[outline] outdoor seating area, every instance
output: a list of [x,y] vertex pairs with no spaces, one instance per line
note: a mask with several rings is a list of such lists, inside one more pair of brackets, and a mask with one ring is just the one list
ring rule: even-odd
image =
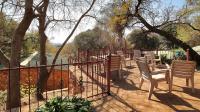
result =
[[[200,111],[199,105],[200,99],[200,83],[197,82],[200,78],[200,72],[194,72],[195,68],[195,63],[185,60],[186,61],[180,60],[173,61],[172,65],[159,67],[155,67],[154,71],[150,70],[144,56],[143,58],[136,60],[137,61],[132,60],[132,68],[127,71],[123,68],[122,70],[123,78],[119,80],[112,81],[111,86],[111,96],[106,97],[101,99],[94,102],[95,107],[97,111],[114,112],[122,111],[124,112],[145,111],[147,110],[151,112],[155,111],[162,112],[174,112],[172,111],[180,112],[184,111],[185,112],[189,111],[194,112]],[[183,73],[181,78],[175,77],[174,69],[180,69],[175,73]],[[190,77],[191,87],[185,84],[187,80],[184,79],[184,74],[186,78]],[[177,64],[183,64],[181,65],[177,68]],[[194,86],[194,89],[190,88]]]
[[200,13],[200,0],[1,0],[0,5],[0,91],[0,112],[200,112]]

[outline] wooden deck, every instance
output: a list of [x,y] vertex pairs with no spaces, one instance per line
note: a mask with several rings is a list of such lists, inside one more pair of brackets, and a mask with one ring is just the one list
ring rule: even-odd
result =
[[174,81],[172,94],[168,94],[168,87],[166,83],[165,82],[161,83],[159,83],[158,87],[159,88],[154,90],[154,92],[152,96],[152,100],[147,100],[148,94],[148,88],[149,84],[148,82],[144,82],[144,83],[141,91],[138,87],[139,83],[139,71],[135,63],[132,63],[132,67],[128,69],[128,73],[125,68],[123,72],[124,76],[122,80],[118,80],[112,81],[111,86],[111,95],[103,98],[99,100],[94,101],[93,104],[97,112],[200,112],[200,73],[196,72],[195,75],[195,88],[196,92],[195,94],[191,92],[191,89],[187,87],[184,79],[176,78],[174,78]]

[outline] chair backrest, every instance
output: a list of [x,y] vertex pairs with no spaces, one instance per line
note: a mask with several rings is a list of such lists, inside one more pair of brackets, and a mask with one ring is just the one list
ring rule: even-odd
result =
[[138,57],[140,58],[136,58],[136,61],[147,61],[145,57]]
[[117,51],[117,55],[121,56],[121,61],[125,60],[125,56],[123,52],[124,51],[119,50],[121,51]]
[[153,56],[151,57],[155,59],[155,55],[153,51],[149,51],[148,50],[147,55]]
[[116,54],[120,55],[124,55],[123,51],[120,50],[116,52],[118,53]]
[[137,59],[136,62],[140,71],[141,76],[145,78],[146,79],[151,80],[151,78],[152,78],[150,73],[151,73],[148,65],[146,61],[145,60],[141,60]]
[[147,54],[146,53],[145,58],[148,64],[149,63],[154,63],[154,57],[151,55]]
[[[120,69],[121,61],[121,57],[118,55],[111,55],[111,63],[110,67],[111,71],[115,70],[119,70]],[[107,64],[106,65],[107,67]]]
[[141,51],[139,50],[134,50],[134,58],[137,58],[141,57]]
[[172,63],[172,68],[171,66],[172,71],[170,72],[172,72],[172,76],[183,77],[190,77],[194,75],[194,72],[196,67],[196,63],[192,61],[178,60],[174,60]]

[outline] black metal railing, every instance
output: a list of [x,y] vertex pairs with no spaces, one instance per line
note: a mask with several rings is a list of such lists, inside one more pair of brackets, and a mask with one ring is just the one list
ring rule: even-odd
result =
[[[13,89],[11,85],[11,80],[10,80],[12,76],[11,72],[14,71],[18,72],[20,79],[19,78],[20,86],[20,103],[19,107],[15,108],[21,111],[32,111],[34,110],[43,104],[49,99],[59,96],[64,97],[79,96],[77,97],[87,98],[90,100],[100,96],[107,95],[110,91],[109,67],[105,69],[105,64],[109,64],[109,58],[105,58],[109,55],[107,53],[102,51],[100,52],[92,52],[86,51],[80,52],[79,50],[78,57],[69,58],[67,63],[63,63],[61,59],[59,64],[49,65],[38,65],[37,61],[34,66],[29,64],[26,66],[19,66],[14,68],[10,67],[1,69],[0,72],[0,82],[1,80],[0,89],[1,93],[0,94],[0,111],[10,110],[14,109],[11,107],[6,109],[6,102],[11,103],[13,99],[11,97],[10,92],[6,92]],[[36,100],[35,96],[36,92],[36,86],[39,76],[39,72],[42,67],[46,67],[48,69],[54,65],[54,68],[50,75],[47,82],[46,81],[45,88],[43,94],[44,100],[40,101]],[[9,101],[5,100],[9,98]]]

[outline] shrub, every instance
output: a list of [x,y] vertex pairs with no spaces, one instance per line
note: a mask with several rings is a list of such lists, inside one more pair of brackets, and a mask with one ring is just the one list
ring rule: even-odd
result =
[[184,51],[176,51],[175,55],[175,59],[186,60],[186,56]]
[[91,102],[83,98],[79,98],[75,97],[71,98],[67,98],[67,97],[62,99],[61,97],[58,97],[54,98],[48,101],[42,106],[37,109],[36,112],[89,112],[93,111],[91,109]]
[[168,63],[166,64],[171,64],[171,62],[172,60],[167,58],[167,54],[162,54],[160,55],[161,59],[161,63],[163,64]]
[[6,102],[6,98],[7,92],[6,90],[4,91],[0,91],[0,106],[4,104]]

